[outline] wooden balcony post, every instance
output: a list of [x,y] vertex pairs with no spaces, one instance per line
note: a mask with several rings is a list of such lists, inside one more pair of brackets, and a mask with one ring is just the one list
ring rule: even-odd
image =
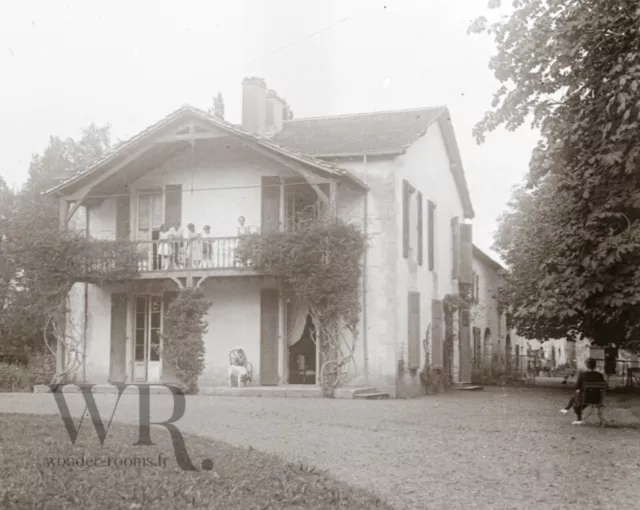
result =
[[281,232],[286,231],[286,194],[285,181],[284,177],[280,177],[280,184],[279,217],[279,228]]
[[329,214],[331,219],[334,220],[337,218],[337,183],[335,180],[331,180],[329,184]]
[[65,198],[61,197],[59,200],[59,219],[61,228],[66,228],[67,224],[67,217],[69,209],[69,204]]

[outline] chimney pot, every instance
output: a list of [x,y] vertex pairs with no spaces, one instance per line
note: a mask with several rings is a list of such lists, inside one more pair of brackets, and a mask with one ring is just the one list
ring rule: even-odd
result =
[[247,77],[243,79],[242,110],[242,128],[257,135],[263,135],[266,128],[266,119],[267,87],[264,79],[257,77]]
[[284,111],[285,103],[283,99],[279,97],[275,90],[268,90],[266,97],[266,131],[268,135],[272,135],[281,131],[283,127],[284,117]]

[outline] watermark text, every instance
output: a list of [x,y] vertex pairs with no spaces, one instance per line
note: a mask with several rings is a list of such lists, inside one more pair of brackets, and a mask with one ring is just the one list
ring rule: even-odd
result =
[[168,458],[161,453],[156,456],[114,456],[110,455],[98,456],[69,456],[45,457],[45,464],[47,468],[68,467],[105,467],[128,468],[133,467],[137,468],[150,467],[166,467]]

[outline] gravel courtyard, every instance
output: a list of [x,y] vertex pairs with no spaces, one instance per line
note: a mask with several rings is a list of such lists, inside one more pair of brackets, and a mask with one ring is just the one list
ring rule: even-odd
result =
[[[181,431],[274,453],[328,470],[339,479],[370,489],[401,509],[464,509],[567,508],[576,505],[584,509],[635,508],[640,500],[640,422],[627,410],[616,407],[608,411],[608,418],[621,427],[571,426],[572,416],[560,416],[559,410],[567,401],[569,393],[547,389],[488,388],[478,392],[458,392],[412,400],[369,401],[231,397],[188,397],[185,415],[177,424]],[[58,413],[53,397],[49,394],[0,394],[0,412]],[[114,417],[116,421],[137,423],[138,395],[123,395]],[[163,421],[171,416],[172,402],[166,395],[152,395],[152,421]],[[98,395],[96,399],[102,415],[107,421],[116,399],[114,395]],[[71,412],[79,417],[85,407],[81,394],[65,394]],[[88,422],[84,433],[95,435]],[[167,434],[155,428],[152,434]],[[586,421],[594,423],[595,414]],[[192,459],[197,466],[201,459]]]

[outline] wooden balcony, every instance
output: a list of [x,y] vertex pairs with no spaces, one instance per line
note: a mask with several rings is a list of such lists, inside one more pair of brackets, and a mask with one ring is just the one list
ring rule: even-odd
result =
[[254,269],[250,264],[241,260],[235,253],[240,241],[239,237],[180,239],[147,241],[97,241],[89,246],[85,254],[87,260],[85,274],[78,280],[90,283],[122,283],[133,279],[152,280],[171,279],[181,288],[199,285],[210,277],[238,277],[257,276],[263,278],[270,276]]
[[162,274],[170,274],[180,276],[188,273],[206,274],[222,272],[227,272],[231,274],[255,272],[249,265],[240,260],[236,255],[236,248],[240,240],[240,237],[226,237],[224,238],[215,238],[181,239],[146,241],[135,241],[134,243],[140,252],[142,257],[138,264],[138,269],[141,277],[156,277]]

